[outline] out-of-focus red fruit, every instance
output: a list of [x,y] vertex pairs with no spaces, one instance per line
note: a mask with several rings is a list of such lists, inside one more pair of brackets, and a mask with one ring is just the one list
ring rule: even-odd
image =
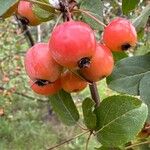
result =
[[33,4],[30,2],[24,1],[20,1],[18,5],[18,14],[22,17],[26,18],[28,21],[29,25],[34,26],[39,25],[41,22],[33,12],[32,7]]
[[52,95],[58,92],[61,88],[61,83],[59,78],[57,81],[56,79],[56,81],[52,83],[44,84],[38,82],[34,82],[31,80],[30,79],[30,84],[31,88],[34,92],[38,94],[47,96]]
[[135,28],[129,20],[122,18],[116,18],[108,24],[104,30],[103,37],[103,41],[110,50],[115,51],[120,51],[127,50],[131,47],[136,45],[137,41],[137,34]]
[[56,81],[60,76],[62,67],[58,64],[55,61],[52,57],[50,52],[49,51],[48,44],[44,43],[37,43],[27,51],[25,58],[25,67],[27,74],[31,79],[33,81],[39,80],[43,80],[47,81],[52,82]]
[[49,41],[49,45],[50,51],[51,52],[54,59],[61,65],[68,68],[82,68],[90,63],[90,60],[93,56],[95,52],[96,46],[96,42],[93,30],[91,29],[89,25],[85,24],[84,22],[74,21],[70,21],[61,24],[56,27],[52,33],[51,37]]
[[85,68],[79,70],[80,75],[89,81],[91,82],[95,82],[100,80],[105,77],[106,77],[111,74],[114,66],[114,62],[112,54],[110,50],[105,46],[101,44],[97,44],[96,52],[91,61],[91,63],[89,67]]
[[81,91],[86,88],[87,84],[88,83],[77,76],[72,73],[73,72],[67,71],[65,72],[61,75],[61,83],[62,87],[65,91],[69,93],[73,92],[77,92]]

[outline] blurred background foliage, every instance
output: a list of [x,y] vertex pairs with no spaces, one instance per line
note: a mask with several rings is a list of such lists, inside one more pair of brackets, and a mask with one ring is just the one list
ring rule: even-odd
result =
[[[28,83],[28,79],[25,73],[24,66],[24,57],[25,53],[29,47],[29,44],[24,35],[25,34],[19,27],[15,17],[12,17],[0,22],[0,89],[0,150],[24,150],[28,149],[35,150],[40,150],[45,149],[61,142],[81,132],[81,130],[78,126],[72,127],[67,127],[62,124],[53,113],[49,104],[46,97],[37,95],[32,92],[29,87]],[[103,16],[104,14],[104,23],[108,24],[110,20],[117,16],[123,16],[121,8],[121,0],[106,0],[103,1],[104,5]],[[137,46],[134,51],[130,51],[129,55],[142,55],[150,52],[150,18],[143,33],[139,35],[139,41]],[[48,41],[49,36],[52,29],[55,23],[51,20],[50,22],[44,23],[37,27],[30,27],[29,29],[32,34],[35,41],[40,42],[44,42]],[[78,138],[67,144],[57,149],[66,150],[82,150],[84,149],[87,137],[85,136]],[[128,19],[132,19],[138,17],[143,9],[150,3],[150,0],[143,0],[134,11],[132,11],[126,16]],[[114,92],[107,88],[105,80],[101,80],[98,85],[100,94],[102,99],[108,96],[115,94]],[[81,102],[85,96],[91,96],[87,87],[82,93],[73,94],[75,101],[78,106],[79,111],[82,117],[81,105]],[[91,140],[89,145],[89,149],[93,149],[94,145],[98,145],[95,140]],[[82,119],[81,117],[80,122],[82,125]]]

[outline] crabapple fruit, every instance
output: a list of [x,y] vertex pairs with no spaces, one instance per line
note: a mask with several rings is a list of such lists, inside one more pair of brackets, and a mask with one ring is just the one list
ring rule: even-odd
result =
[[49,41],[49,45],[50,51],[53,57],[59,64],[63,66],[71,69],[74,68],[81,68],[88,65],[90,62],[90,60],[93,56],[95,52],[96,46],[96,42],[93,30],[90,27],[90,26],[83,22],[77,21],[70,21],[61,24],[56,27],[52,33],[51,37]]
[[87,80],[91,82],[95,82],[100,80],[105,77],[111,74],[114,66],[114,62],[112,54],[110,50],[106,46],[101,44],[97,44],[97,46],[95,54],[92,59],[91,62],[90,66],[86,68],[81,68],[83,69],[78,70],[82,77],[83,77]]
[[61,71],[62,67],[58,64],[55,61],[52,57],[50,52],[49,51],[48,44],[46,43],[37,43],[27,51],[25,58],[25,67],[27,74],[31,79],[32,81],[41,80],[45,80],[50,82],[54,82],[55,81],[60,77],[61,73]]
[[74,92],[78,92],[84,89],[85,87],[86,89],[87,83],[87,82],[83,80],[79,77],[76,75],[75,75],[71,72],[67,70],[67,71],[64,72],[61,76],[61,85],[64,90],[69,93]]
[[33,12],[32,8],[33,6],[34,5],[30,2],[26,1],[20,1],[18,5],[18,14],[22,17],[26,19],[27,19],[29,25],[34,26],[39,25],[41,22]]
[[137,41],[137,34],[135,28],[129,20],[122,18],[116,18],[108,24],[104,30],[103,37],[103,41],[110,50],[115,51],[122,51],[127,50],[131,47],[136,45]]

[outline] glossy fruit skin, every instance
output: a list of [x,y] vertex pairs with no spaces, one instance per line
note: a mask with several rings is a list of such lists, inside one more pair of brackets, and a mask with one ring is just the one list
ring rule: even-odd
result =
[[39,25],[41,22],[36,16],[33,12],[32,9],[32,4],[30,2],[24,1],[20,1],[18,7],[18,14],[22,17],[26,18],[29,22],[29,25],[34,26]]
[[54,83],[50,83],[46,85],[41,86],[35,83],[31,80],[30,81],[30,85],[32,90],[36,93],[42,95],[49,96],[57,93],[61,88],[61,83],[59,78],[58,81],[57,79]]
[[77,76],[73,74],[73,73],[69,71],[65,71],[61,76],[61,85],[63,89],[64,90],[69,93],[75,92],[79,92],[86,88],[87,84],[87,82],[81,79]]
[[70,68],[78,68],[78,64],[81,59],[86,57],[91,59],[94,53],[95,53],[96,43],[96,42],[93,30],[91,29],[89,25],[85,24],[84,22],[76,21],[70,21],[61,24],[56,27],[52,33],[51,37],[49,41],[49,47],[53,57],[58,63],[65,67]]
[[81,69],[80,71],[79,69],[79,72],[81,75],[82,76],[86,79],[91,82],[96,82],[104,78],[105,77],[106,77],[112,73],[114,65],[114,62],[112,54],[110,50],[106,46],[101,44],[97,44],[97,46],[95,54],[91,61],[91,63],[89,67]]
[[25,69],[27,74],[32,80],[33,81],[41,79],[42,80],[46,80],[50,82],[54,82],[55,81],[60,77],[62,68],[59,64],[58,65],[52,57],[50,52],[49,51],[48,44],[46,43],[37,43],[27,51],[25,58]]
[[115,51],[119,51],[126,50],[131,47],[136,45],[137,41],[137,34],[135,28],[130,21],[123,18],[116,18],[108,24],[104,30],[103,37],[103,41],[107,46],[110,50]]

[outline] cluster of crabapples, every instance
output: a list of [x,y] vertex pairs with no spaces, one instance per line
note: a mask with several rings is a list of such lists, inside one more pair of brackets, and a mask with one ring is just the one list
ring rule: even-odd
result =
[[[30,85],[33,91],[39,94],[46,95],[52,95],[56,93],[61,89],[62,89],[69,93],[74,92],[78,92],[84,89],[87,85],[100,80],[108,76],[112,73],[114,65],[114,59],[113,61],[112,51],[116,51],[120,52],[136,45],[137,40],[137,36],[136,31],[134,27],[131,22],[123,18],[116,18],[107,25],[104,29],[101,42],[97,42],[95,37],[94,32],[89,25],[83,22],[79,21],[73,21],[73,20],[62,23],[55,28],[52,32],[48,43],[37,43],[27,51],[25,58],[25,68],[28,75],[30,79]],[[20,2],[18,8],[18,13],[29,21],[29,25],[36,25],[40,23],[34,15],[30,7],[29,2],[21,1]],[[21,2],[24,4],[20,4]]]
[[110,75],[113,69],[114,63],[113,57],[111,51],[120,51],[128,49],[130,46],[134,46],[136,43],[136,33],[134,28],[130,22],[126,20],[121,18],[117,18],[110,23],[104,30],[103,37],[103,44],[97,42],[94,35],[94,31],[86,23],[78,21],[69,21],[61,24],[56,27],[53,31],[50,38],[48,43],[38,43],[29,49],[26,55],[25,60],[25,65],[26,71],[31,80],[30,83],[33,90],[37,93],[45,95],[50,95],[55,93],[62,89],[68,92],[77,92],[82,90],[86,87],[88,83],[96,82],[109,75]]

